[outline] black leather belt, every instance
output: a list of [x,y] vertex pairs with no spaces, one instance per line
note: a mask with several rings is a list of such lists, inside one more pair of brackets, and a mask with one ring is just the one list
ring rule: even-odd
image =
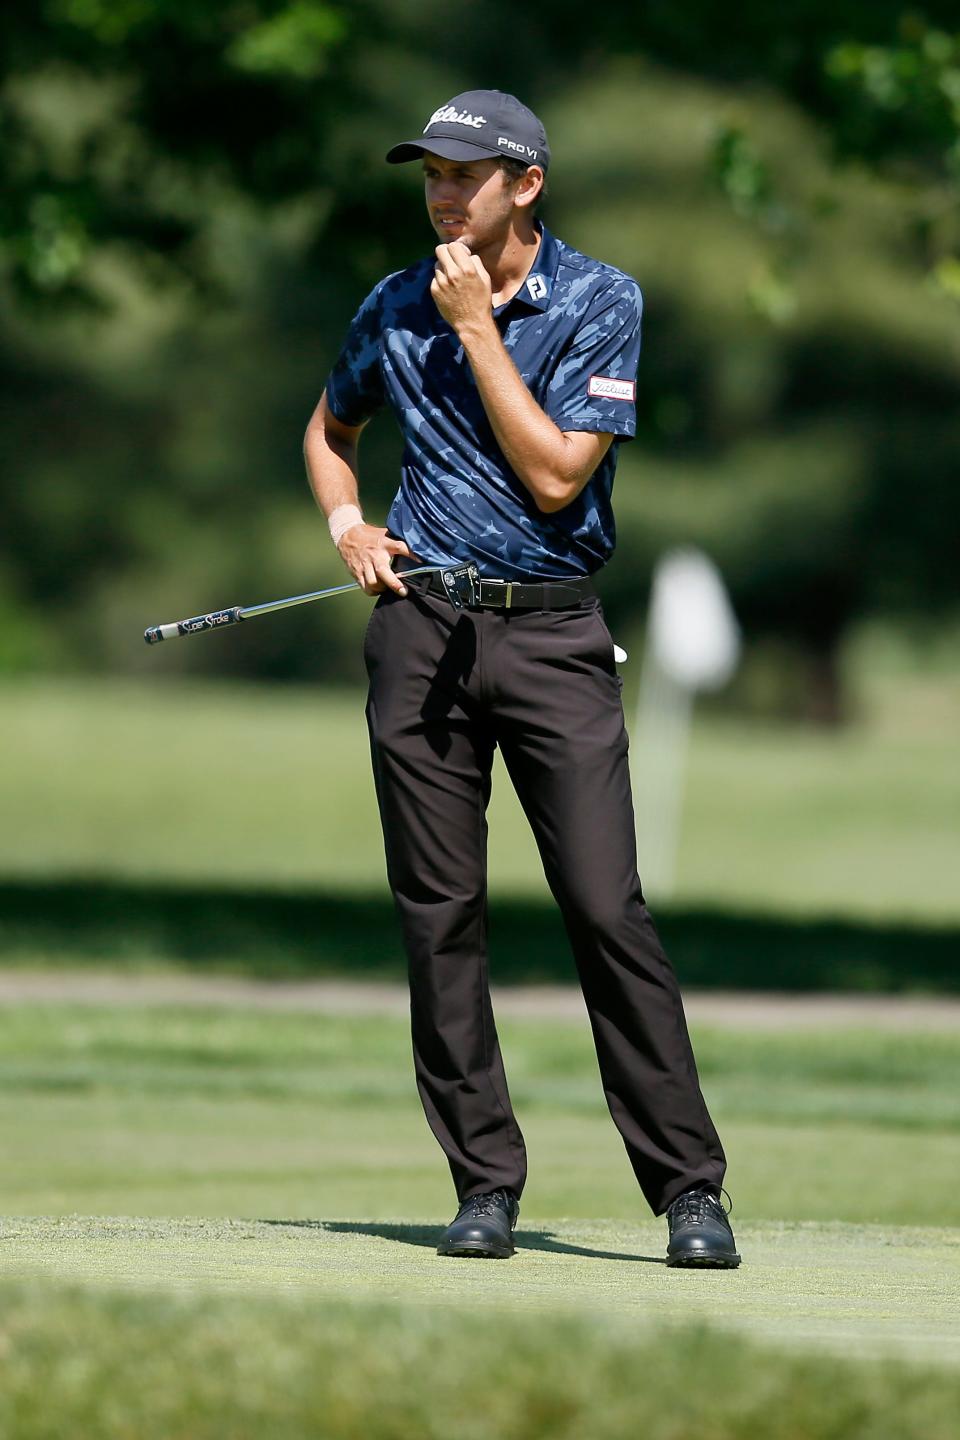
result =
[[[477,604],[464,608],[559,610],[578,608],[584,601],[597,593],[589,578],[539,582],[520,582],[480,577]],[[411,579],[409,585],[446,598],[446,592],[439,573]]]

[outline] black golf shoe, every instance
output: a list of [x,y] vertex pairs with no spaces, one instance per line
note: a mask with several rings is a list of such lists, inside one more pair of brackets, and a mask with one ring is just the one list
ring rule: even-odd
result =
[[669,1236],[667,1251],[667,1265],[677,1267],[736,1268],[740,1263],[733,1234],[719,1195],[710,1190],[691,1189],[678,1196],[667,1209]]
[[498,1189],[474,1196],[463,1202],[456,1217],[445,1232],[437,1249],[437,1255],[482,1258],[509,1258],[514,1254],[513,1233],[519,1212],[519,1202],[510,1190]]

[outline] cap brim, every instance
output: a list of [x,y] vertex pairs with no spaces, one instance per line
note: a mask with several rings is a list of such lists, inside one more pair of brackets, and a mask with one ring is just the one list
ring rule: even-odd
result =
[[451,160],[473,160],[485,158],[499,158],[502,153],[500,150],[455,139],[436,137],[426,142],[422,140],[403,142],[393,147],[386,155],[387,162],[393,164],[403,163],[420,159],[426,152]]

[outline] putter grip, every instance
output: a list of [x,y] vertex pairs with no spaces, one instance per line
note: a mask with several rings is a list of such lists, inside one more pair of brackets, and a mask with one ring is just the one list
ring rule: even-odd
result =
[[237,623],[243,619],[242,607],[232,607],[227,609],[202,615],[181,621],[147,628],[144,633],[144,639],[147,644],[155,644],[165,640],[198,633]]

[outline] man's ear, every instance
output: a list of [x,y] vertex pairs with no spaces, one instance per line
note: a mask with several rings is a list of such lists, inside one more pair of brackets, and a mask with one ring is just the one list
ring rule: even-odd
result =
[[523,207],[533,205],[542,191],[545,177],[542,169],[537,164],[528,167],[525,173],[518,182],[514,197],[514,203]]

